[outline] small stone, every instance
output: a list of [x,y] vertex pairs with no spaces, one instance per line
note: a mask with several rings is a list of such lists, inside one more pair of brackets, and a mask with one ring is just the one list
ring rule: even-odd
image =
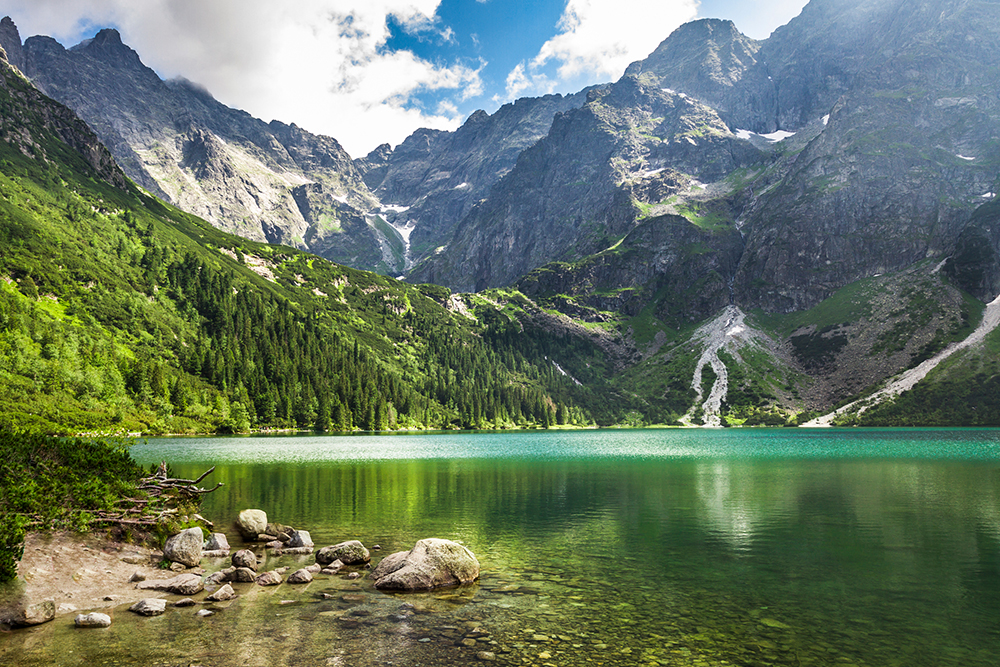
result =
[[300,569],[290,575],[286,581],[290,584],[303,584],[310,583],[313,579],[312,573],[305,569]]
[[347,575],[348,580],[349,579],[357,579],[361,577],[361,574],[357,572],[352,572]]
[[230,557],[230,550],[226,549],[227,550],[222,550],[202,551],[202,558],[226,558]]
[[477,643],[475,639],[466,637],[459,641],[458,644],[463,646],[470,647],[474,647]]
[[77,607],[71,604],[66,603],[62,603],[57,606],[56,613],[57,616],[60,616],[72,613],[77,611]]
[[231,600],[237,597],[233,588],[229,584],[225,584],[213,593],[205,598],[207,601],[214,602]]
[[175,594],[189,596],[197,593],[204,589],[204,585],[200,576],[193,574],[181,574],[169,581],[166,590]]
[[546,642],[550,641],[549,637],[545,635],[537,634],[532,635],[532,641],[539,642]]
[[166,605],[166,600],[155,598],[149,598],[138,601],[128,609],[137,614],[145,616],[155,616],[165,613]]
[[275,571],[269,571],[258,576],[255,581],[259,586],[270,586],[282,583],[281,575]]
[[264,546],[269,549],[276,550],[283,549],[284,543],[279,540],[274,540],[266,543]]
[[379,551],[377,550],[381,550],[381,546],[378,544],[377,544],[372,547],[372,550]]
[[197,612],[196,611],[196,616],[201,617],[207,617],[215,614],[215,612],[207,609],[202,609]]
[[220,571],[214,573],[206,578],[205,583],[206,586],[214,586],[222,583],[227,580],[228,575],[225,571]]
[[113,601],[116,599],[115,596],[107,595],[109,596],[104,596],[103,600],[106,601]]
[[257,541],[264,542],[278,542],[284,544],[277,537],[268,533],[263,533],[258,536]]
[[543,652],[539,653],[538,657],[543,660],[547,660],[551,658],[551,654],[547,652]]
[[128,580],[130,584],[131,583],[141,582],[146,580],[146,575],[139,571],[135,571]]
[[173,607],[179,607],[181,608],[194,606],[197,604],[196,601],[189,597],[177,601],[173,603]]
[[74,620],[75,627],[82,628],[103,628],[110,627],[111,623],[111,619],[109,615],[97,612],[86,614],[78,614]]
[[316,574],[321,572],[323,568],[317,564],[311,564],[304,569],[312,574]]
[[481,651],[476,654],[477,659],[484,661],[496,661],[496,654],[492,652],[488,651]]
[[182,572],[187,569],[188,566],[178,562],[174,562],[170,565],[169,569],[174,572]]
[[310,546],[296,547],[288,547],[286,546],[276,551],[276,553],[290,555],[306,555],[310,554],[314,551],[314,547]]

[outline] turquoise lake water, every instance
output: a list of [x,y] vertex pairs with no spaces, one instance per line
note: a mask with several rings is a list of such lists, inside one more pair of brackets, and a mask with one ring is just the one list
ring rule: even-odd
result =
[[[217,465],[206,483],[226,485],[205,498],[202,512],[239,544],[231,522],[242,508],[263,508],[271,520],[309,530],[318,547],[354,538],[380,547],[372,562],[428,536],[459,540],[475,552],[482,566],[481,580],[469,587],[418,595],[387,595],[374,591],[367,577],[318,579],[305,588],[284,584],[271,590],[246,585],[240,599],[206,620],[180,608],[156,619],[140,619],[120,610],[111,629],[96,633],[71,630],[71,618],[0,638],[20,664],[407,665],[480,664],[483,650],[509,665],[996,665],[1000,654],[1000,430],[677,430],[671,429],[352,436],[288,436],[154,439],[134,446],[132,455],[147,466],[166,459],[177,476],[196,476]],[[267,565],[301,567],[312,558],[284,556]]]

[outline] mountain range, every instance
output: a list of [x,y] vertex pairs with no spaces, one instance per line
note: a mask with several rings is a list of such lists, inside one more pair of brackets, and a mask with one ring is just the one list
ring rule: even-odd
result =
[[[997,370],[990,353],[1000,342],[980,325],[1000,287],[1000,183],[1000,3],[983,0],[812,0],[798,17],[763,41],[749,39],[730,21],[703,19],[680,27],[617,81],[571,94],[522,99],[491,114],[476,112],[456,131],[419,130],[395,148],[386,145],[353,160],[334,139],[230,109],[188,80],[163,81],[110,29],[68,50],[47,36],[22,40],[10,18],[0,23],[0,40],[10,64],[88,123],[130,180],[154,196],[251,241],[290,246],[345,265],[457,291],[439,300],[484,322],[513,317],[524,336],[567,336],[578,342],[548,361],[576,385],[621,401],[645,416],[671,414],[685,422],[750,423],[821,412],[877,390],[881,382],[933,360],[935,369],[913,390],[859,407],[840,421],[895,423],[993,420],[999,402],[985,389]],[[953,352],[951,346],[975,333],[985,342]],[[916,401],[938,401],[931,417]]]

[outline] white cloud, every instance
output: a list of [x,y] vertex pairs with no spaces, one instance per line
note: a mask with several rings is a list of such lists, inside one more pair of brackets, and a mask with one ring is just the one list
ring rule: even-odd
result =
[[630,63],[646,56],[677,27],[697,16],[699,0],[663,0],[653,3],[646,0],[568,0],[558,26],[559,33],[545,43],[531,62],[520,64],[507,78],[507,99],[513,99],[521,94],[541,94],[552,91],[557,84],[544,70],[555,63],[558,83],[567,82],[584,85],[618,79]]
[[337,138],[353,156],[360,156],[381,142],[398,143],[420,126],[454,130],[462,120],[454,107],[442,106],[435,113],[424,112],[412,103],[414,95],[428,91],[456,90],[463,99],[482,93],[481,62],[475,67],[462,63],[435,64],[419,58],[409,51],[387,51],[390,17],[407,32],[435,31],[444,40],[453,36],[436,22],[440,0],[300,0],[289,2],[263,0],[15,0],[5,8],[25,35],[48,34],[64,41],[78,38],[83,27],[113,25],[120,29],[124,41],[136,48],[144,62],[164,77],[183,76],[206,87],[218,100],[266,120],[277,119]]

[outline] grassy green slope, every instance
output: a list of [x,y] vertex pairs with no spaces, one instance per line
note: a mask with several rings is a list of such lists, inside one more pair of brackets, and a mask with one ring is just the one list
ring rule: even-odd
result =
[[[388,278],[342,267],[291,249],[258,244],[219,232],[205,222],[155,200],[125,181],[113,164],[101,172],[87,156],[103,150],[81,122],[51,123],[69,112],[41,95],[4,66],[0,103],[3,114],[0,147],[0,386],[4,407],[1,421],[11,427],[55,433],[240,431],[265,427],[308,427],[375,430],[379,429],[548,425],[559,420],[560,407],[573,399],[553,400],[552,391],[564,393],[566,383],[545,360],[491,335],[487,326],[446,309],[447,290],[403,284]],[[578,423],[590,419],[579,408],[571,413]]]

